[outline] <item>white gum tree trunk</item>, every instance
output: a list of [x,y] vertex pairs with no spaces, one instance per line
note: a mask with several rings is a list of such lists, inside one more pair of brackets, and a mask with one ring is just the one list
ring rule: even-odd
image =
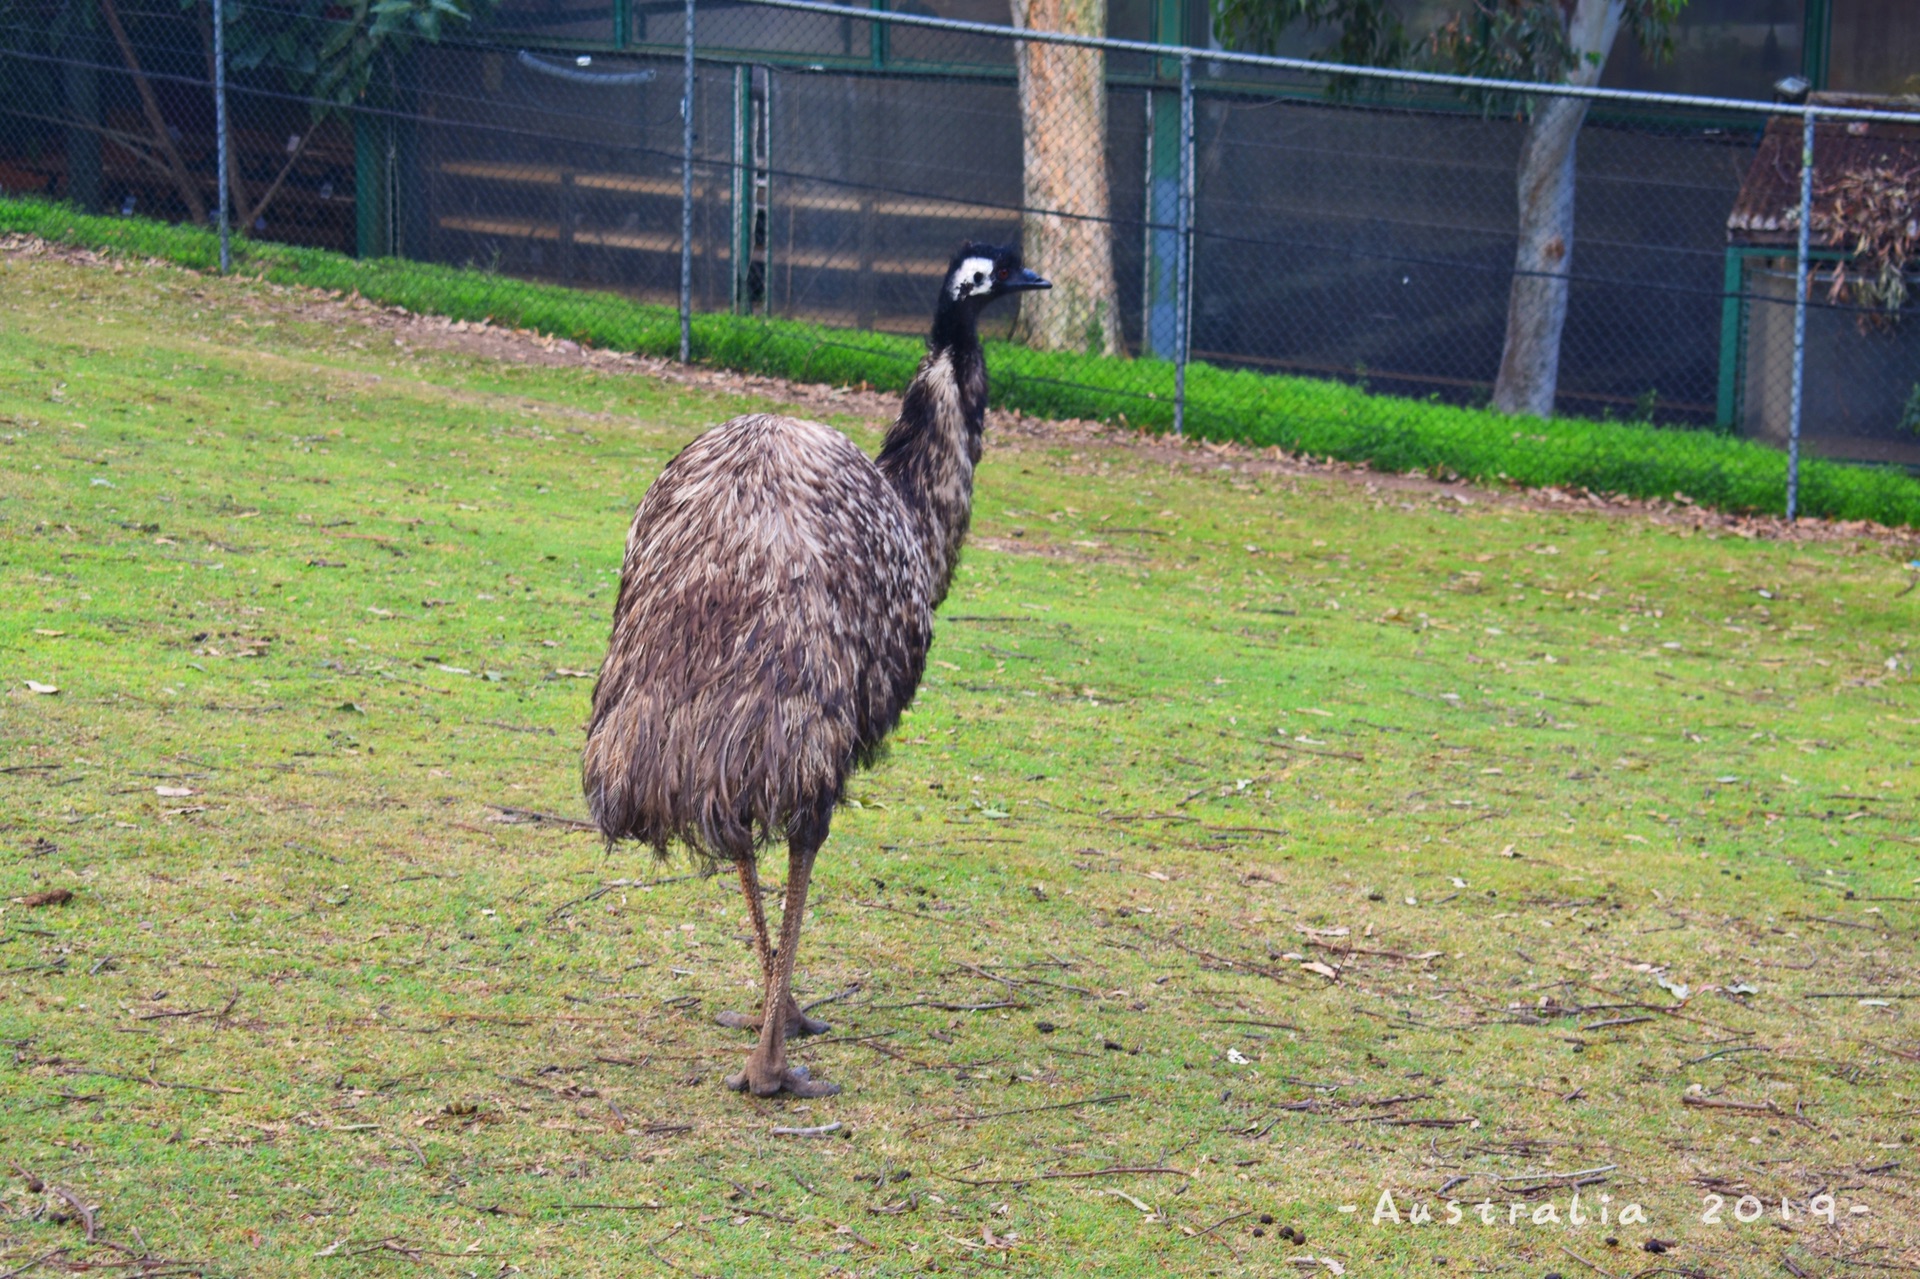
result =
[[[1022,41],[1016,46],[1019,98],[1023,121],[1023,190],[1022,251],[1027,264],[1054,281],[1052,290],[1024,294],[1014,332],[1015,339],[1040,349],[1124,355],[1112,247],[1109,186],[1105,151],[1107,111],[1103,51]],[[1015,27],[1098,36],[1106,35],[1107,0],[1010,0]]]
[[[1519,233],[1504,347],[1492,403],[1497,411],[1512,414],[1551,415],[1555,403],[1562,335],[1567,312],[1575,214],[1576,142],[1589,105],[1581,98],[1547,98],[1537,105],[1522,151],[1518,183]],[[1620,27],[1627,0],[1567,0],[1569,44],[1579,59],[1564,81],[1582,87],[1596,84]]]

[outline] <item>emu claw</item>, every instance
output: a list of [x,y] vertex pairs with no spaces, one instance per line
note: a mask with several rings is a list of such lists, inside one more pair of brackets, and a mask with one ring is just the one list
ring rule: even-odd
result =
[[789,1067],[766,1078],[750,1079],[751,1061],[748,1068],[724,1080],[728,1088],[735,1091],[751,1091],[753,1095],[764,1097],[784,1092],[799,1098],[821,1098],[835,1095],[843,1091],[840,1085],[811,1079],[805,1066]]
[[[801,1037],[825,1033],[831,1028],[829,1024],[807,1016],[794,1007],[790,1012],[785,1033],[788,1038]],[[716,1015],[715,1020],[718,1025],[732,1029],[745,1030],[757,1033],[762,1029],[762,1018],[735,1011],[726,1011]]]

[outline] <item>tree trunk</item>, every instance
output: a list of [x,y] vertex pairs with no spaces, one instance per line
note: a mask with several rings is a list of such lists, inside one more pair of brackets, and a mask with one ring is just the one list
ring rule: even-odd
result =
[[[1106,95],[1103,51],[1025,42],[1016,45],[1020,108],[1023,121],[1023,188],[1022,253],[1029,265],[1054,280],[1052,290],[1025,294],[1014,330],[1015,339],[1040,349],[1124,355],[1112,245],[1109,186],[1106,165]],[[1100,36],[1105,34],[1107,0],[1011,0],[1012,20],[1016,27]]]
[[[1494,410],[1511,414],[1551,415],[1555,404],[1562,334],[1567,311],[1574,228],[1577,137],[1588,109],[1585,99],[1550,97],[1537,104],[1523,147],[1518,181],[1519,235],[1503,353],[1492,402]],[[1577,0],[1568,25],[1568,40],[1578,60],[1564,78],[1569,85],[1590,86],[1598,80],[1624,14],[1625,0]]]

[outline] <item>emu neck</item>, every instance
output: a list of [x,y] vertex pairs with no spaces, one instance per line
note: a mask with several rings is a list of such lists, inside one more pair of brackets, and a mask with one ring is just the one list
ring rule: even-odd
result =
[[901,497],[913,520],[930,569],[933,602],[937,604],[946,594],[970,520],[973,473],[980,456],[987,395],[986,373],[971,306],[948,304],[936,316],[927,354],[905,395],[899,417],[889,430],[877,463]]

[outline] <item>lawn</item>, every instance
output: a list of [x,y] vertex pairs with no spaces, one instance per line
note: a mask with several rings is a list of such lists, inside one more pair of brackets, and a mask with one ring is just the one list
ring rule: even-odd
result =
[[939,622],[928,678],[884,762],[854,783],[816,875],[796,987],[834,1027],[793,1055],[847,1091],[827,1101],[748,1100],[720,1086],[750,1045],[712,1014],[751,1005],[757,984],[737,887],[581,830],[577,752],[632,507],[665,460],[706,424],[796,399],[873,448],[872,398],[599,360],[508,334],[495,360],[426,326],[278,286],[12,244],[0,262],[0,1274],[492,1275],[787,1274],[1861,1275],[1920,1272],[1920,772],[1908,547],[1862,535],[1772,542],[1629,515],[1543,511],[1499,493],[1268,466],[1252,452],[1148,449],[1122,436],[1029,426],[990,432],[971,547]]
[[[1195,362],[1187,370],[1185,430],[1193,436],[1454,479],[1554,487],[1644,499],[1676,496],[1726,512],[1778,516],[1787,502],[1787,459],[1784,451],[1734,433],[1613,420],[1516,418],[1477,408],[1375,393],[1339,381],[1262,373]],[[242,239],[233,244],[237,271],[276,283],[350,292],[384,304],[466,321],[487,321],[614,349],[662,356],[679,353],[680,325],[673,309],[636,303],[616,293],[569,288],[460,267],[395,259],[360,260],[327,251]],[[720,313],[696,313],[690,317],[691,351],[703,363],[732,371],[904,391],[916,368],[921,344],[911,337]],[[1091,419],[1167,434],[1174,426],[1175,368],[1165,361],[1047,352],[988,338],[999,406],[1053,420]],[[128,217],[89,215],[42,199],[0,197],[0,234],[43,235],[69,247],[112,251],[211,271],[218,241],[209,230]],[[1800,463],[1799,512],[1829,518],[1920,528],[1920,481],[1899,467],[1849,464],[1808,455]],[[986,328],[1003,333],[1008,311]]]

